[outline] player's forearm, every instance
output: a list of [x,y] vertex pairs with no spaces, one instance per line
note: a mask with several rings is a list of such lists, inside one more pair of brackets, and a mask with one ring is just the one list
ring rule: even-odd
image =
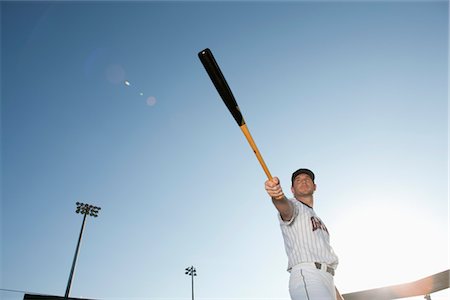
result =
[[272,196],[272,201],[276,209],[277,209],[281,216],[284,221],[287,221],[291,219],[293,214],[293,209],[292,204],[283,194],[283,197],[279,198],[273,198]]
[[344,300],[344,299],[340,293],[339,292],[337,288],[335,286],[336,294],[336,300]]

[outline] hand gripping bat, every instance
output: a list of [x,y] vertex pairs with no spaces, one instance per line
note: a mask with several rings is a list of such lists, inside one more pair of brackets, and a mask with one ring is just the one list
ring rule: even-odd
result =
[[250,145],[266,175],[269,180],[272,180],[272,177],[256,145],[248,129],[245,121],[230,88],[227,83],[211,51],[207,48],[198,53],[199,58],[207,72],[218,92],[220,96],[239,126]]

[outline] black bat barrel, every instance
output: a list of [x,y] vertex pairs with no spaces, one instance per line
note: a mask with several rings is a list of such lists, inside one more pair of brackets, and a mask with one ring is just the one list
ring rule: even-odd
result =
[[210,49],[206,48],[198,53],[199,58],[203,65],[206,70],[223,101],[238,124],[240,126],[244,125],[245,123],[244,119],[241,113],[238,105],[227,82],[222,73]]

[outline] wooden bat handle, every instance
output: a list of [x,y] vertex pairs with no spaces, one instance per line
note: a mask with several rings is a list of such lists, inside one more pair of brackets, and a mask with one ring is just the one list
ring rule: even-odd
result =
[[250,133],[246,124],[240,126],[241,129],[246,138],[255,154],[267,177],[270,180],[272,180],[272,176],[259,151]]

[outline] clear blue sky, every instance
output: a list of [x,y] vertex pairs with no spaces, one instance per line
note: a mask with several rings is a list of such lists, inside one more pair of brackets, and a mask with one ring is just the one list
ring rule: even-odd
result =
[[[75,211],[75,202],[80,201],[103,207],[98,218],[88,218],[71,295],[103,299],[190,299],[190,281],[183,269],[193,264],[197,269],[196,288],[197,299],[288,299],[287,260],[275,211],[263,188],[265,176],[248,144],[219,97],[197,57],[197,52],[208,47],[213,51],[235,95],[249,127],[273,175],[278,176],[288,196],[290,173],[301,166],[313,169],[317,176],[316,211],[330,229],[332,244],[340,258],[335,283],[343,293],[415,280],[448,269],[448,5],[447,1],[351,2],[68,2],[1,2],[1,288],[60,295],[64,294],[82,219]],[[21,299],[23,294],[2,291],[0,299]],[[448,291],[434,295],[433,299],[448,299]]]

